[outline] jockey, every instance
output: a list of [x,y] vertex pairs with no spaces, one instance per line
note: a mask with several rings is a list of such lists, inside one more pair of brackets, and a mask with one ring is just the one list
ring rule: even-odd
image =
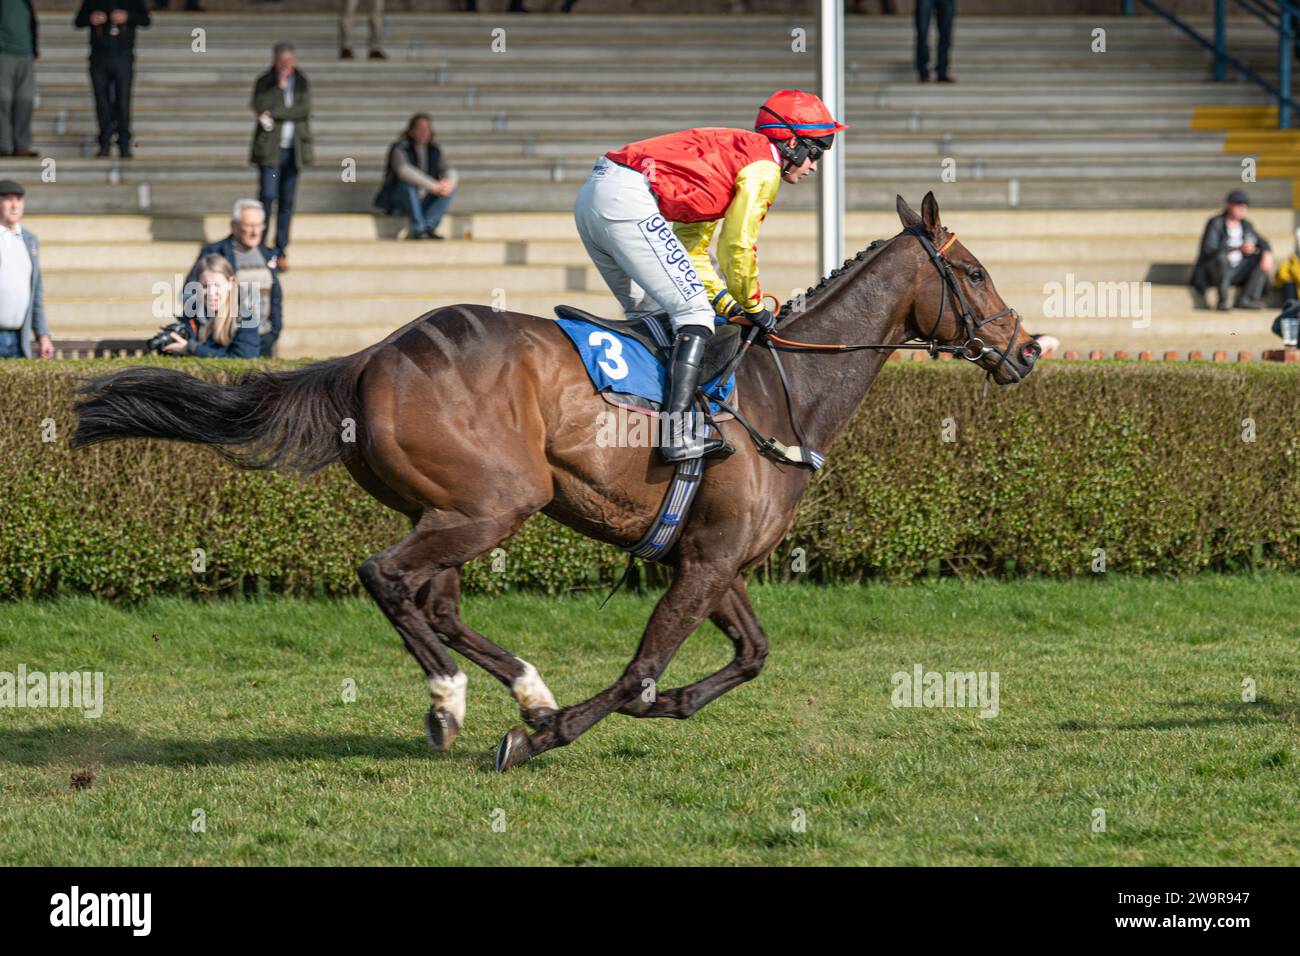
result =
[[[836,122],[817,95],[784,89],[773,94],[759,110],[753,131],[727,128],[695,128],[636,142],[603,155],[577,196],[575,222],[588,253],[630,320],[666,310],[674,328],[675,339],[663,409],[660,453],[665,461],[674,462],[715,453],[725,444],[719,438],[704,440],[687,419],[699,381],[702,358],[717,316],[742,318],[770,332],[776,325],[771,312],[764,307],[758,278],[757,243],[758,229],[782,182],[798,183],[814,170],[823,152],[831,147],[833,134],[848,127]],[[708,248],[720,220],[723,224],[717,251],[721,278],[711,262]],[[644,293],[634,298],[632,282]]]

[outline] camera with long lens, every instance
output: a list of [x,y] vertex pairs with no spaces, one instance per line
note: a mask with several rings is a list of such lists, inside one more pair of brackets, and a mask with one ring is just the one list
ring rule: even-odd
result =
[[193,330],[187,322],[176,321],[167,326],[146,342],[146,347],[149,352],[163,354],[163,347],[171,343],[171,334],[175,333],[188,340],[193,337]]

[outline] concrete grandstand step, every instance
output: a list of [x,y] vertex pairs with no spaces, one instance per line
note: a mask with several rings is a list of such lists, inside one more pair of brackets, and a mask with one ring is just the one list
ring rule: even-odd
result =
[[[918,199],[931,189],[941,194],[948,208],[970,210],[1092,208],[1153,208],[1180,207],[1203,209],[1219,203],[1227,185],[1223,176],[1186,177],[1155,187],[1151,179],[1039,180],[1002,181],[989,179],[941,183],[937,174],[906,179],[850,182],[847,192],[851,209],[890,209],[898,193]],[[466,183],[457,193],[454,208],[462,215],[523,209],[571,210],[580,182],[532,183],[503,181],[498,183]],[[81,212],[88,215],[139,210],[139,185],[36,184],[28,188],[28,208],[35,214]],[[150,211],[179,215],[199,209],[207,210],[229,208],[234,201],[254,191],[251,180],[247,186],[233,182],[217,184],[160,184],[149,189]],[[372,184],[322,183],[301,189],[296,206],[302,212],[336,212],[363,213],[369,211],[376,186]],[[1251,186],[1255,206],[1291,208],[1292,196],[1290,180],[1266,180]],[[817,189],[808,187],[783,190],[779,201],[784,209],[813,210],[817,200]]]
[[[308,241],[294,243],[292,250],[292,272],[298,274],[311,270],[430,269],[458,269],[463,266],[547,265],[574,266],[589,264],[583,247],[576,240],[567,246],[569,255],[549,261],[527,261],[526,255],[527,244],[499,241],[452,241],[439,243],[398,241]],[[118,271],[126,262],[134,272],[148,271],[168,273],[189,268],[197,252],[199,240],[183,242],[121,242],[111,246],[92,243],[53,243],[37,232],[42,241],[42,268],[46,275],[80,271],[95,273]]]
[[[1013,210],[990,211],[948,208],[943,186],[936,188],[945,222],[965,241],[1009,241],[1014,249],[1027,250],[1032,242],[1069,243],[1068,247],[1041,246],[1035,256],[1065,254],[1098,241],[1101,249],[1136,238],[1162,243],[1197,239],[1208,217],[1215,212],[1223,196],[1215,194],[1199,209]],[[126,215],[108,217],[29,214],[23,222],[47,245],[54,243],[82,244],[167,241],[201,242],[218,240],[229,232],[229,213],[202,216]],[[571,211],[451,214],[447,231],[458,235],[463,228],[471,229],[475,241],[538,243],[577,242]],[[295,218],[295,246],[315,242],[365,242],[395,236],[404,223],[398,218],[361,214],[303,214]],[[817,220],[813,213],[774,208],[765,221],[761,237],[765,247],[773,241],[792,239],[816,240]],[[896,213],[882,210],[850,212],[846,222],[850,245],[892,235],[900,229]],[[1291,234],[1297,223],[1291,209],[1251,207],[1250,218],[1275,244]],[[921,194],[907,195],[913,206],[920,207]],[[433,251],[457,244],[428,246]]]
[[[380,325],[389,328],[396,327],[434,308],[461,303],[490,304],[490,292],[462,291],[455,292],[434,291],[423,294],[369,294],[297,297],[285,305],[285,326],[312,332],[339,327]],[[100,337],[135,336],[158,326],[149,299],[117,300],[82,299],[54,296],[49,299],[52,327],[59,336],[93,335]],[[549,316],[556,304],[565,303],[611,315],[615,314],[614,303],[608,293],[560,292],[553,293],[522,293],[507,295],[501,303],[502,309]]]
[[[610,145],[684,125],[751,122],[756,87],[815,83],[814,57],[790,49],[791,16],[692,17],[690,31],[666,16],[594,16],[507,18],[507,50],[493,49],[492,29],[501,18],[388,14],[391,61],[338,64],[334,18],[263,10],[203,15],[206,51],[193,52],[190,17],[162,15],[140,36],[134,92],[141,162],[124,169],[120,185],[96,180],[96,169],[66,168],[59,193],[39,197],[38,211],[132,212],[139,198],[129,187],[148,180],[155,210],[200,213],[230,201],[252,171],[247,168],[248,85],[266,63],[266,45],[276,36],[292,37],[314,88],[314,122],[322,163],[304,179],[302,210],[365,211],[369,197],[327,188],[328,168],[346,157],[378,165],[388,141],[412,110],[433,109],[450,158],[466,168],[459,212],[568,207],[574,188],[550,180],[581,181],[592,158]],[[1222,135],[1193,133],[1188,122],[1193,107],[1217,104],[1259,105],[1263,96],[1242,83],[1209,83],[1205,56],[1161,21],[1148,17],[980,17],[963,14],[956,87],[920,86],[911,80],[911,26],[906,17],[846,18],[851,205],[886,209],[895,190],[920,184],[907,167],[926,156],[979,165],[986,184],[956,187],[954,199],[973,209],[1010,206],[1008,179],[1018,180],[1022,207],[1169,205],[1196,207],[1241,157],[1225,155]],[[94,126],[85,68],[85,36],[63,16],[43,19],[37,144],[63,163],[84,151]],[[1287,188],[1262,184],[1260,201],[1290,205]],[[662,90],[709,88],[707,106],[690,97],[664,97]],[[1108,30],[1108,53],[1092,54],[1091,35],[1098,25]],[[1234,37],[1255,42],[1267,34],[1234,20]],[[483,154],[536,158],[538,163],[495,163]],[[2,163],[0,172],[30,175],[39,166]],[[782,202],[810,209],[811,198],[798,196]],[[717,45],[712,30],[725,30],[728,43]]]
[[[588,273],[594,278],[594,267],[567,268],[542,266],[474,265],[461,264],[447,269],[407,268],[341,269],[337,268],[300,269],[295,266],[280,279],[286,298],[297,300],[307,297],[364,295],[369,291],[390,295],[425,294],[443,288],[455,289],[487,302],[495,295],[572,290],[581,291],[594,287]],[[150,298],[157,294],[155,287],[161,283],[173,288],[178,286],[174,274],[161,274],[152,270],[143,271],[120,269],[109,271],[66,270],[51,274],[49,286],[53,291],[55,275],[59,295],[80,298],[102,297],[107,300],[134,297]]]

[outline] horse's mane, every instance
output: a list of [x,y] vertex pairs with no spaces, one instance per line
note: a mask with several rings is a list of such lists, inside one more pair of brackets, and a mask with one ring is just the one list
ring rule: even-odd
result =
[[828,290],[835,282],[857,264],[869,262],[881,252],[885,246],[903,232],[887,239],[878,239],[871,242],[866,249],[860,251],[853,256],[845,260],[840,267],[832,269],[828,275],[821,278],[816,285],[808,288],[803,295],[805,303]]

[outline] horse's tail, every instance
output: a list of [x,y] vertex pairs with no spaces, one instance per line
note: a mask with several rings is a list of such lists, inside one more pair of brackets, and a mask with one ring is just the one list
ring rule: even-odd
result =
[[356,425],[360,403],[356,388],[370,350],[286,371],[255,371],[243,374],[230,384],[214,384],[175,370],[153,367],[138,367],[86,380],[77,390],[77,426],[72,445],[78,447],[118,438],[139,437],[175,440],[216,446],[220,454],[243,468],[292,471],[310,475],[342,457],[345,448],[343,440],[348,418]]

